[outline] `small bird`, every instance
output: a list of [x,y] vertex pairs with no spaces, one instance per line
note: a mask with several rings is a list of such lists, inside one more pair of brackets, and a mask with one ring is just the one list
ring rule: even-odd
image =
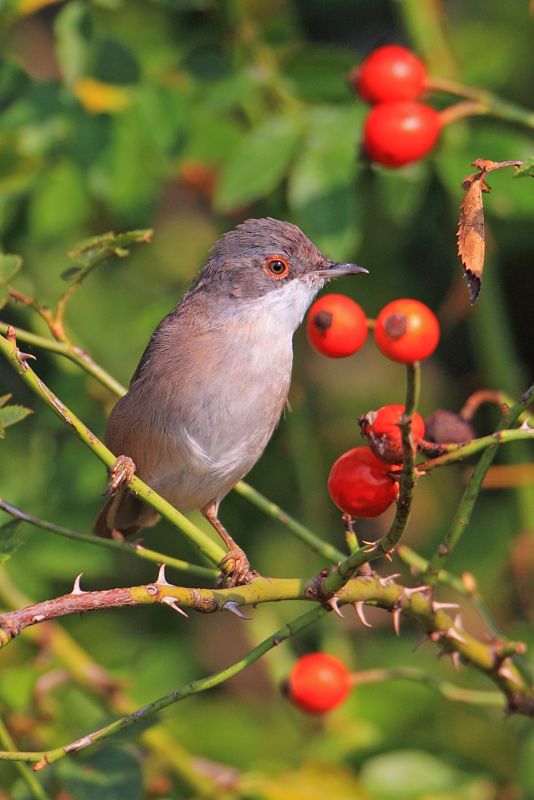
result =
[[[155,330],[133,376],[128,391],[114,406],[107,424],[105,442],[114,453],[134,462],[136,474],[183,513],[199,508],[229,548],[220,566],[227,586],[249,582],[253,575],[247,558],[218,519],[219,504],[236,483],[246,475],[260,458],[281,416],[288,395],[292,366],[292,337],[316,294],[332,278],[368,271],[357,265],[333,262],[324,256],[296,225],[270,218],[248,219],[218,240],[194,284]],[[157,522],[157,512],[133,495],[123,484],[107,502],[94,525],[99,536],[130,535]]]

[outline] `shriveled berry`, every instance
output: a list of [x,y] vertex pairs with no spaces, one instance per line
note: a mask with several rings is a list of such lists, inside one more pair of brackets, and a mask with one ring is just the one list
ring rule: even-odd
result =
[[411,51],[399,45],[393,44],[380,47],[372,51],[364,60],[360,66],[349,73],[349,82],[352,87],[364,100],[373,105],[386,101],[411,100],[417,99],[425,87],[426,77],[426,70],[422,61]]
[[474,437],[474,432],[470,423],[456,413],[446,409],[438,409],[425,419],[425,438],[431,442],[440,443],[455,443],[462,444],[470,442]]
[[390,475],[391,466],[378,458],[369,447],[357,447],[348,451],[338,458],[331,469],[328,480],[328,489],[332,500],[342,511],[356,517],[370,518],[378,516],[386,510],[398,497],[398,484]]
[[366,341],[368,333],[366,316],[362,308],[352,299],[344,295],[332,293],[322,296],[311,307],[307,317],[306,329],[308,338],[313,347],[323,354],[332,358],[339,358],[351,355],[358,351]]
[[409,100],[403,101],[384,102],[375,106],[368,115],[364,126],[363,141],[363,148],[367,157],[387,167],[397,168],[420,159],[427,155],[436,144],[441,128],[440,114],[428,105]]
[[[400,464],[403,459],[403,453],[401,431],[399,425],[405,410],[405,405],[391,404],[382,407],[376,411],[371,411],[359,419],[362,434],[366,436],[370,448],[377,457],[388,464]],[[414,448],[418,443],[425,433],[425,424],[421,415],[416,412],[412,415],[411,431]]]
[[329,711],[340,704],[346,699],[351,687],[351,676],[344,663],[330,653],[318,652],[305,655],[298,659],[291,672],[288,679],[288,694],[291,701],[301,709],[309,713],[323,713]]

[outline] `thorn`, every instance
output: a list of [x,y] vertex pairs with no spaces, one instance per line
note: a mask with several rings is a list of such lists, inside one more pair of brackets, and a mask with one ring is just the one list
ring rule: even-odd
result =
[[518,679],[507,666],[501,665],[498,671],[499,677],[505,678],[511,681],[515,681]]
[[162,585],[172,586],[173,585],[169,583],[166,578],[165,571],[165,567],[166,565],[164,563],[160,565],[157,578],[155,583]]
[[525,431],[529,433],[534,433],[534,428],[532,428],[529,424],[529,420],[525,419],[518,429],[521,430]]
[[400,636],[400,621],[401,609],[402,608],[398,607],[393,610],[393,616],[392,618],[395,635]]
[[363,544],[368,548],[366,552],[373,552],[377,550],[378,548],[378,543],[375,541],[362,540],[362,544]]
[[403,593],[409,600],[413,594],[419,593],[423,593],[431,591],[431,587],[425,584],[417,587],[409,588],[404,588]]
[[462,620],[460,612],[455,617],[453,622],[454,626],[455,627],[461,630],[465,630],[464,629]]
[[455,608],[459,608],[459,605],[455,603],[443,603],[435,601],[432,601],[432,608],[433,614],[440,610],[447,609]]
[[183,616],[187,618],[189,615],[180,607],[176,598],[170,596],[166,596],[162,598],[160,602],[166,604],[175,611]]
[[71,592],[71,594],[80,595],[86,593],[81,589],[80,584],[80,580],[83,574],[84,573],[80,573],[76,578],[74,582],[73,588]]
[[452,662],[454,668],[458,670],[461,666],[460,655],[458,651],[454,651],[450,653],[450,654]]
[[401,576],[401,573],[393,573],[392,575],[377,578],[378,582],[382,587],[386,587],[395,581],[395,579]]
[[330,598],[326,601],[326,605],[330,607],[339,617],[344,618],[342,613],[339,607],[338,600],[338,599],[334,594],[334,596]]
[[223,605],[223,609],[227,610],[239,617],[240,619],[250,620],[252,617],[242,612],[237,602],[233,601],[228,601]]
[[364,605],[364,601],[356,601],[354,605],[355,610],[361,622],[364,626],[368,628],[374,627],[366,620],[363,609]]
[[465,644],[467,643],[467,640],[452,627],[447,630],[446,635],[447,638],[450,638]]
[[26,362],[29,360],[37,360],[36,356],[32,354],[22,352],[17,348],[16,357],[25,371],[28,368]]

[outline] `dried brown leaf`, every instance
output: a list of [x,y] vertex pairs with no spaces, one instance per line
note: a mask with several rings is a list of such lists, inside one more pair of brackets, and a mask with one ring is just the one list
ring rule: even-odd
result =
[[477,159],[472,164],[478,171],[470,175],[464,180],[462,185],[466,192],[464,199],[461,205],[457,236],[458,242],[458,252],[464,268],[464,275],[467,281],[471,305],[475,302],[480,292],[485,252],[485,231],[483,201],[482,196],[484,192],[490,192],[490,188],[485,179],[487,173],[506,167],[513,166],[516,170],[520,168],[523,162],[519,161],[507,161],[497,162],[486,159]]
[[489,192],[490,188],[485,181],[485,170],[468,176],[463,184],[466,193],[460,208],[460,215],[457,234],[458,244],[458,252],[463,265],[471,303],[475,302],[479,294],[484,263],[485,245],[485,232],[483,202],[482,197],[483,192]]

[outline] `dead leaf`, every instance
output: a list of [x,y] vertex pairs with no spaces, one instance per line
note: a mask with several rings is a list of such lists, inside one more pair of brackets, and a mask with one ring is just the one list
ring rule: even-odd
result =
[[457,234],[458,244],[458,252],[464,268],[464,274],[467,281],[471,305],[475,302],[480,292],[485,252],[485,230],[482,192],[490,192],[490,187],[485,182],[485,170],[473,174],[467,177],[462,185],[466,193],[460,208],[460,215]]
[[467,281],[471,305],[475,302],[480,292],[485,252],[485,229],[482,194],[491,190],[485,179],[488,173],[504,167],[513,166],[517,171],[524,163],[520,161],[508,161],[496,162],[485,159],[477,159],[472,164],[478,171],[470,175],[463,181],[462,186],[466,191],[465,196],[460,208],[460,215],[457,234],[458,246],[458,252],[464,268],[464,274]]

